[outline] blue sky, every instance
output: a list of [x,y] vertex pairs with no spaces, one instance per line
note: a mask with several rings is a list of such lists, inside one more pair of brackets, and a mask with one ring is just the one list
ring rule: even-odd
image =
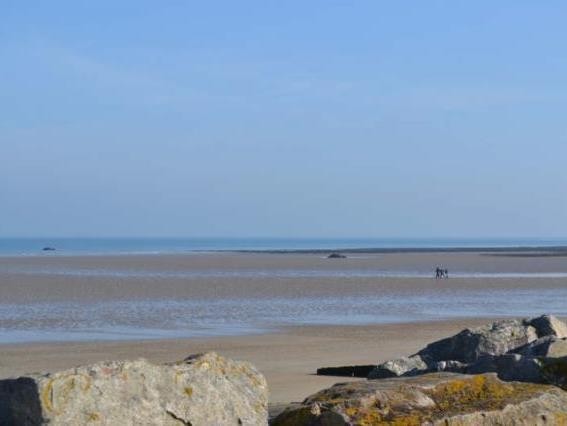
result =
[[0,236],[272,236],[297,237],[567,237],[567,25],[567,3],[560,1],[242,1],[49,1],[27,2],[3,0],[0,13]]

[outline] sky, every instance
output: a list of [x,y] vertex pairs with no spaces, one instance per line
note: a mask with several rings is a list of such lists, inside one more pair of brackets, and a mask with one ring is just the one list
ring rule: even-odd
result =
[[420,238],[441,237],[567,237],[567,3],[563,1],[504,0],[498,1],[259,0],[231,1],[57,0],[29,2],[2,0],[0,10],[0,237],[77,236],[326,237]]

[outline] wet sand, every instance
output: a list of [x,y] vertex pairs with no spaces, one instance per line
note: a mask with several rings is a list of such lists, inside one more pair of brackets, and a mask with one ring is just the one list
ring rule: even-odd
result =
[[[88,256],[44,256],[0,257],[0,300],[4,303],[44,301],[126,300],[160,298],[212,298],[313,297],[351,295],[370,295],[394,289],[401,294],[432,289],[465,289],[491,290],[498,289],[565,288],[567,277],[551,274],[567,274],[567,256],[535,256],[529,253],[494,254],[486,253],[422,253],[354,254],[345,259],[327,259],[321,254],[212,253],[214,254]],[[440,280],[433,280],[434,268],[438,265],[449,268],[449,273],[484,274],[489,276],[476,278],[469,277]],[[524,277],[497,277],[497,274],[528,274]],[[378,276],[383,272],[402,276]],[[422,277],[411,277],[419,273]]]

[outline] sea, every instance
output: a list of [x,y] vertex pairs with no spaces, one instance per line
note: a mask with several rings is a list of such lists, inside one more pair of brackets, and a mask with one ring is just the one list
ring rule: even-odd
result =
[[[0,255],[34,255],[41,254],[58,255],[154,254],[169,254],[214,251],[280,251],[379,250],[388,251],[416,249],[421,250],[437,249],[514,248],[553,247],[567,247],[567,238],[363,238],[71,238],[43,237],[41,238],[0,238]],[[49,248],[56,250],[43,250]]]

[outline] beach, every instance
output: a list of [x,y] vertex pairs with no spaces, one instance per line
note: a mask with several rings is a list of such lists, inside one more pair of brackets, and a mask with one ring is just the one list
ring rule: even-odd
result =
[[[7,256],[0,258],[0,377],[12,377],[33,371],[54,371],[100,360],[144,357],[156,362],[176,361],[194,353],[213,350],[232,358],[250,361],[267,376],[273,406],[301,400],[311,393],[347,378],[315,376],[317,367],[375,363],[414,352],[432,341],[455,333],[466,327],[484,324],[495,318],[527,316],[549,313],[565,317],[567,312],[567,256],[537,250],[526,252],[496,253],[474,252],[378,253],[352,253],[345,259],[328,259],[322,253],[203,253],[158,255],[36,256]],[[449,279],[435,280],[433,276],[436,265],[449,269]]]

